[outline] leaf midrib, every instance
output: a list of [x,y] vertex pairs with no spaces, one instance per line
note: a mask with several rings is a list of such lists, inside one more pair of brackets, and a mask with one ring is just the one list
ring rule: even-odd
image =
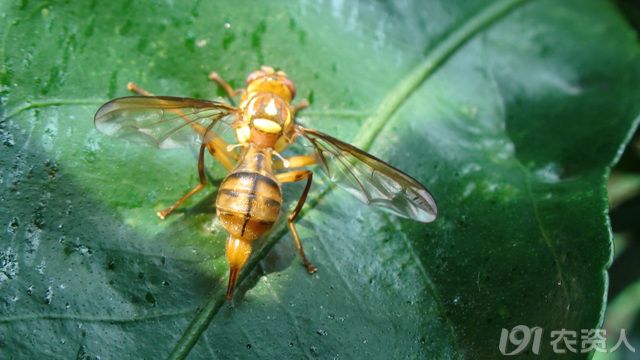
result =
[[[411,97],[422,84],[441,67],[444,62],[470,39],[478,33],[501,19],[518,6],[530,0],[503,0],[490,5],[473,17],[469,18],[457,27],[426,55],[424,60],[417,64],[412,71],[387,93],[371,116],[364,123],[352,143],[364,150],[368,151],[379,135],[391,121],[393,116]],[[184,359],[225,302],[224,294],[220,291],[211,299],[195,317],[180,338],[169,356],[169,359]],[[265,244],[249,261],[238,278],[238,287],[243,282],[259,263],[280,240],[286,235],[287,229],[279,226],[279,231],[272,235]],[[298,216],[303,216],[315,208],[320,200],[335,188],[335,184],[330,184],[323,191],[308,199],[308,204]],[[440,313],[444,314],[441,301],[434,286],[427,286],[434,298]],[[451,342],[459,348],[456,339],[453,326],[447,317],[446,320],[450,330]],[[426,279],[428,283],[432,284],[431,279]]]

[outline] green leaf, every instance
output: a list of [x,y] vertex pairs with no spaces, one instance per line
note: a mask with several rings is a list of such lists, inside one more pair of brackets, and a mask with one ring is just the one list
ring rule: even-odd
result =
[[[605,184],[608,172],[635,126],[640,109],[640,53],[636,37],[610,2],[596,0],[534,1],[322,2],[217,3],[196,1],[151,3],[114,0],[107,2],[6,2],[0,5],[0,149],[0,232],[0,355],[11,358],[162,358],[169,356],[196,358],[402,358],[497,358],[501,331],[521,324],[545,329],[539,358],[557,358],[548,342],[551,330],[596,328],[601,324],[611,246]],[[247,73],[262,64],[278,65],[296,81],[300,95],[313,101],[298,121],[360,146],[420,180],[432,191],[439,205],[439,219],[428,225],[394,217],[363,205],[318,177],[298,228],[308,254],[320,269],[312,277],[301,267],[286,227],[280,224],[257,247],[232,305],[222,300],[228,272],[224,257],[225,234],[213,227],[215,188],[186,204],[177,215],[162,222],[153,213],[176,200],[198,181],[193,150],[159,151],[106,138],[93,130],[92,117],[98,106],[109,98],[126,95],[126,82],[134,81],[156,94],[210,98],[223,94],[206,79],[212,69],[240,88]],[[286,185],[285,196],[292,207],[302,187]],[[210,178],[220,180],[225,172],[211,161]]]

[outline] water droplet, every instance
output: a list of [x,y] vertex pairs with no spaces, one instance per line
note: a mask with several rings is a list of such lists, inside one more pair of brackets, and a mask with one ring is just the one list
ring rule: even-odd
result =
[[49,152],[53,150],[55,140],[58,134],[58,118],[57,113],[53,113],[48,117],[48,121],[44,129],[44,133],[42,139],[42,144],[43,148]]
[[10,247],[5,250],[0,252],[0,284],[8,280],[15,278],[19,271],[19,264],[17,259],[17,255],[13,249]]
[[68,206],[66,211],[66,215],[71,215],[73,208],[73,207],[70,200],[66,200],[66,202]]
[[48,286],[46,292],[45,291],[44,303],[48,305],[49,304],[51,303],[53,294],[52,287],[50,286]]
[[469,163],[465,165],[460,169],[460,174],[463,176],[467,175],[471,173],[480,171],[482,168],[479,164],[473,163]]
[[39,265],[36,266],[36,271],[41,274],[44,274],[44,270],[46,267],[46,262],[43,260],[42,260]]
[[90,358],[84,345],[81,345],[77,353],[76,359],[90,359]]
[[235,39],[235,35],[233,32],[229,31],[225,32],[223,37],[222,44],[223,50],[227,50],[232,43],[233,43]]
[[44,164],[46,170],[48,175],[48,179],[51,180],[55,178],[59,170],[58,165],[55,161],[56,160],[46,160]]
[[[46,207],[45,202],[41,201],[39,202],[38,202],[36,207],[33,212],[32,221],[33,225],[34,225],[39,229],[43,229],[45,224],[44,213]],[[42,199],[47,199],[51,197],[51,193],[47,192],[43,194]]]
[[267,27],[266,22],[263,20],[257,24],[257,26],[251,35],[251,45],[253,49],[257,50],[261,50],[262,46],[262,36],[266,31]]
[[25,261],[28,265],[32,264],[33,260],[35,259],[35,253],[39,247],[40,243],[40,234],[42,230],[35,225],[30,223],[27,227],[25,234],[26,252],[25,257]]
[[542,181],[550,183],[556,182],[560,180],[561,166],[556,163],[551,163],[535,171],[535,175]]
[[153,294],[152,294],[149,292],[147,292],[145,296],[145,300],[150,304],[153,306],[156,306],[157,301]]
[[[80,240],[80,238],[76,238],[76,243],[67,243],[64,250],[66,255],[70,255],[73,253],[78,253],[82,256],[89,255],[89,256],[93,254],[93,253],[92,249],[82,244],[78,243]],[[61,243],[65,243],[64,238],[60,238]]]
[[227,21],[224,25],[224,26],[225,29],[229,29],[233,26],[228,22]]
[[199,39],[201,40],[197,40],[196,43],[195,43],[198,48],[202,48],[207,45],[207,42],[209,42],[205,39]]
[[13,217],[11,221],[9,223],[7,227],[7,231],[12,234],[15,234],[19,226],[19,221],[17,217]]
[[4,130],[4,129],[5,128],[0,125],[0,140],[4,146],[8,147],[12,147],[15,145],[15,141],[12,134],[11,133]]
[[195,46],[196,39],[195,38],[195,34],[189,31],[184,37],[184,42],[185,46],[190,52],[194,52],[195,48],[196,44]]

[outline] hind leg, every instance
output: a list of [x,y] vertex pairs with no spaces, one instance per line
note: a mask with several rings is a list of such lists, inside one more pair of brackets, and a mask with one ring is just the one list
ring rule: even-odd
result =
[[288,216],[287,221],[288,226],[293,236],[296,247],[303,263],[309,273],[311,274],[317,272],[317,267],[308,260],[306,256],[296,228],[294,222],[301,210],[305,202],[312,183],[313,172],[307,170],[295,170],[293,171],[276,175],[277,180],[283,183],[300,181],[305,179],[307,180],[305,188],[302,193],[295,208],[292,213]]

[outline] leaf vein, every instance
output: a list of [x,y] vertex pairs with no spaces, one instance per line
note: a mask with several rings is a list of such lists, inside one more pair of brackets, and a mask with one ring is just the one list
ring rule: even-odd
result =
[[26,321],[51,320],[66,320],[83,322],[106,323],[129,323],[140,322],[164,318],[176,317],[195,312],[198,308],[194,307],[194,308],[185,309],[174,312],[163,312],[134,317],[121,317],[99,316],[88,316],[65,314],[53,314],[21,315],[17,316],[0,318],[0,323],[12,323]]
[[21,113],[32,109],[50,107],[54,106],[77,105],[99,105],[105,102],[103,100],[91,99],[65,99],[52,98],[48,99],[42,99],[34,101],[27,102],[20,105],[15,109],[10,112],[6,115],[5,120],[16,116]]

